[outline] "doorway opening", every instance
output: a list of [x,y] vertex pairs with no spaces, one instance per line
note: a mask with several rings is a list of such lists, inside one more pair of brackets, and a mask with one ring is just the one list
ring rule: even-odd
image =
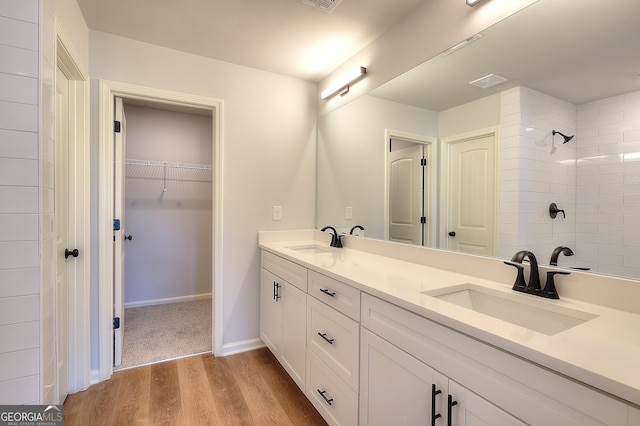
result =
[[435,246],[435,232],[437,224],[434,198],[436,193],[437,165],[437,156],[436,139],[420,135],[411,134],[393,130],[385,130],[385,239],[402,243],[425,246]]
[[120,220],[120,231],[113,231],[123,259],[116,258],[116,287],[114,294],[116,310],[116,318],[120,318],[120,328],[113,332],[122,339],[115,342],[114,367],[118,370],[191,355],[212,352],[212,198],[212,119],[210,111],[134,100],[123,99],[121,110],[116,109],[116,118],[121,114],[120,136],[122,155],[116,151],[116,160],[122,162],[120,174],[116,168],[115,197],[115,217]]
[[[209,245],[211,254],[210,279],[209,286],[212,301],[211,312],[212,323],[211,332],[212,351],[214,355],[222,355],[222,228],[221,224],[222,176],[222,101],[203,97],[102,80],[100,84],[99,109],[99,182],[99,279],[99,381],[106,380],[113,374],[114,362],[113,344],[114,340],[114,301],[115,258],[113,248],[114,242],[114,201],[116,193],[114,174],[115,154],[114,150],[115,118],[114,104],[117,97],[123,99],[125,104],[144,104],[184,113],[198,111],[202,115],[210,118],[211,129],[208,161],[201,160],[201,164],[211,165],[210,202],[212,209],[210,220],[210,238],[205,243]],[[126,240],[127,244],[140,240],[133,233],[129,234],[125,227],[120,235],[125,242],[124,237],[132,236],[132,240]],[[164,187],[164,167],[159,167],[162,171],[161,190],[167,199],[170,186],[167,179],[167,191],[162,191]],[[148,172],[154,167],[150,166]],[[151,178],[146,183],[151,183]]]

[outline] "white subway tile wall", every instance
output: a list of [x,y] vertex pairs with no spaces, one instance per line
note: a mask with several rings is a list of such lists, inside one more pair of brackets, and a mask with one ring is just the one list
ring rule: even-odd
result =
[[[43,165],[42,139],[53,146],[55,125],[53,108],[54,92],[55,36],[52,0],[3,0],[0,4],[0,54],[3,58],[0,67],[0,343],[0,404],[51,403],[54,395],[46,393],[52,383],[53,366],[48,367],[53,359],[54,273],[44,272],[53,270],[55,254],[49,241],[43,239],[41,220],[46,212],[53,216],[54,166],[52,157]],[[48,233],[48,239],[53,240],[53,233]]]
[[[559,245],[575,246],[576,140],[564,145],[561,137],[551,135],[554,129],[569,135],[576,134],[576,106],[524,87],[518,87],[502,93],[501,101],[499,197],[500,203],[498,235],[500,251],[499,256],[507,258],[522,249],[530,250],[538,256],[540,262],[547,263],[554,248]],[[553,220],[549,215],[549,205],[554,202],[566,212],[566,219],[561,215]],[[563,265],[571,265],[574,259],[561,259]]]
[[626,276],[640,279],[640,91],[591,102],[578,106],[577,137],[579,141],[577,155],[577,215],[579,224],[576,228],[576,248],[587,265],[603,273]]

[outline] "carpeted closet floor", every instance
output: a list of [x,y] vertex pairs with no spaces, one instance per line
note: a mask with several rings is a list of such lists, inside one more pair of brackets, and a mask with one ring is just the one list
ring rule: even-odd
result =
[[184,302],[140,307],[125,309],[124,336],[122,364],[114,369],[119,370],[131,367],[175,358],[188,355],[212,351],[212,310],[211,299],[188,302]]

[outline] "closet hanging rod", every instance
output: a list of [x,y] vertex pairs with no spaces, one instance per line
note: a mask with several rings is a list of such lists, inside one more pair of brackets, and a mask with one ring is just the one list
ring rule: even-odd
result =
[[162,161],[144,160],[130,159],[126,159],[126,165],[146,166],[174,168],[195,170],[212,171],[212,166],[210,165],[189,163],[169,162]]

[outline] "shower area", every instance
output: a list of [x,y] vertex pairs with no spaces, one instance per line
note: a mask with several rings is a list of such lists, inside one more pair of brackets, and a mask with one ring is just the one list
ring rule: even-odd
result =
[[126,224],[125,247],[124,299],[125,313],[122,363],[117,370],[199,353],[212,352],[212,120],[210,112],[125,99],[124,106],[126,118],[125,216]]

